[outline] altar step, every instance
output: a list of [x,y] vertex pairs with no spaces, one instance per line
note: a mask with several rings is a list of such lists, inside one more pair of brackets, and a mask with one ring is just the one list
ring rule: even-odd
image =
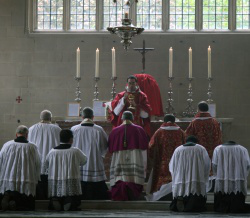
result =
[[[101,210],[99,211],[108,210],[130,210],[135,211],[133,210],[142,211],[144,210],[149,211],[169,211],[170,201],[158,201],[154,202],[140,201],[116,201],[104,200],[100,200],[92,201],[84,200],[82,201],[81,202],[81,210]],[[36,211],[48,211],[48,205],[49,201],[47,200],[37,200],[36,203]],[[207,211],[213,211],[213,202],[207,202],[206,207],[207,205]]]
[[[169,208],[171,201],[165,201],[147,202],[146,200],[136,201],[116,201],[104,200],[92,201],[88,200],[84,200],[82,201],[81,202],[81,209],[84,210],[138,210],[159,211],[169,211]],[[44,211],[48,210],[48,206],[49,202],[48,200],[36,200],[36,210],[42,210]],[[207,211],[213,211],[214,195],[214,193],[207,193],[207,201],[206,205],[207,207]],[[249,191],[246,199],[246,203],[250,204],[250,193]]]

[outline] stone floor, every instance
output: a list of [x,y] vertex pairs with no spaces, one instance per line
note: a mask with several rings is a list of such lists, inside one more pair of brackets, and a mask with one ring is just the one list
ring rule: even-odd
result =
[[59,218],[70,217],[74,218],[87,217],[107,217],[122,218],[120,217],[128,218],[141,217],[139,218],[150,217],[156,218],[169,217],[179,218],[192,217],[204,217],[208,218],[219,217],[228,217],[226,218],[235,217],[250,217],[250,214],[220,214],[211,212],[197,213],[180,213],[164,211],[148,211],[146,210],[142,211],[120,210],[83,210],[85,211],[69,212],[50,212],[46,211],[24,212],[6,212],[0,211],[0,217],[17,218],[15,217],[30,218],[32,217],[37,218],[44,217]]
[[[122,217],[127,218],[131,218],[138,217],[142,218],[147,217],[152,217],[156,218],[165,217],[184,218],[189,217],[229,217],[250,217],[250,213],[248,214],[221,214],[213,212],[213,193],[207,193],[207,212],[201,213],[181,213],[173,212],[169,211],[170,201],[158,201],[154,202],[140,201],[127,201],[123,202],[115,201],[81,201],[81,211],[73,212],[60,212],[48,211],[48,200],[40,201],[36,201],[36,211],[28,212],[29,211],[20,212],[0,211],[0,218],[6,217],[11,218],[21,217],[24,218],[30,218],[32,217],[37,218],[44,217],[59,218],[70,217],[74,218],[87,217],[111,217],[118,218]],[[250,203],[250,193],[249,191],[245,202]]]

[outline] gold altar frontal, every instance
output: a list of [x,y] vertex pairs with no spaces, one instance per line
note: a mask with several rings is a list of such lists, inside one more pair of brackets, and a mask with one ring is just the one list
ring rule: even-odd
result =
[[[55,117],[54,116],[53,121],[54,122],[60,126],[60,128],[65,129],[70,129],[72,126],[80,124],[82,120],[81,119],[80,117],[74,118],[67,117],[65,118],[59,117]],[[223,142],[230,140],[231,125],[234,119],[230,118],[217,118],[221,125],[222,131]],[[95,124],[101,126],[107,134],[108,135],[109,135],[112,129],[112,125],[109,121],[103,120],[94,120]],[[181,129],[185,131],[192,119],[193,118],[182,118],[175,121],[177,122],[175,123],[181,127]],[[104,161],[106,174],[108,181],[109,179],[109,171],[111,160],[111,155],[112,154],[108,153],[107,154]],[[163,121],[151,121],[150,125],[151,131],[152,136],[158,128],[162,125]]]

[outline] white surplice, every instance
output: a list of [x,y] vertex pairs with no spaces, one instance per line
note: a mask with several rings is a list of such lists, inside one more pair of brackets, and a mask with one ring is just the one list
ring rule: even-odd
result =
[[80,166],[84,165],[87,161],[87,157],[80,150],[76,148],[70,148],[68,149],[52,149],[49,153],[46,158],[46,165],[48,168],[48,197],[52,197],[73,196],[82,194],[80,180],[81,182],[80,173]]
[[213,169],[216,178],[215,183],[215,188],[214,192],[222,192],[223,194],[227,194],[241,192],[246,196],[247,194],[247,180],[248,172],[250,165],[249,155],[247,149],[240,145],[220,145],[215,148],[212,161]]
[[41,170],[41,174],[44,175],[48,174],[47,170],[45,166],[46,155],[48,154],[51,149],[59,145],[60,143],[60,133],[61,129],[59,126],[49,123],[38,123],[29,128],[28,140],[32,143],[34,143],[38,148],[39,152],[41,156],[42,165]]
[[8,190],[12,191],[16,191],[22,194],[26,194],[27,196],[31,195],[35,196],[36,192],[36,185],[40,177],[41,164],[40,155],[37,148],[34,144],[30,143],[24,143],[16,142],[13,140],[4,144],[1,150],[0,155],[0,193],[4,194],[3,193]]
[[173,197],[175,198],[179,196],[188,196],[191,194],[195,194],[199,195],[206,196],[206,183],[207,185],[210,169],[210,160],[208,154],[206,150],[202,145],[197,144],[194,146],[184,146],[182,145],[176,148],[170,162],[169,167],[172,177],[172,187]]
[[80,149],[87,157],[87,163],[81,167],[81,180],[87,182],[97,182],[106,180],[105,170],[103,161],[107,152],[107,135],[101,126],[96,125],[90,126],[83,126],[79,125],[73,126],[71,129],[74,135],[74,139],[72,147],[76,147]]

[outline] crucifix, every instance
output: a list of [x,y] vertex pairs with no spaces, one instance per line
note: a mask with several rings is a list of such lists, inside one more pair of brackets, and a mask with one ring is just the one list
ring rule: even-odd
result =
[[21,103],[22,99],[19,95],[16,99],[17,102],[20,103]]
[[146,54],[148,51],[152,51],[155,49],[153,48],[146,48],[145,45],[145,40],[143,40],[143,48],[134,48],[135,51],[139,51],[142,55],[142,73],[145,73],[145,68]]

